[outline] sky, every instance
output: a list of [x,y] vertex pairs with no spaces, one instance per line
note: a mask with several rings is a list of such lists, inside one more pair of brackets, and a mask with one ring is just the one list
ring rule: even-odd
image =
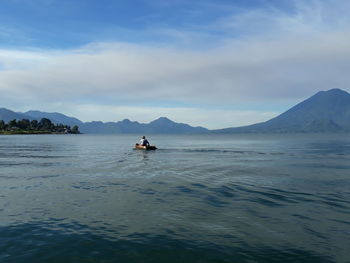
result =
[[264,121],[276,116],[319,91],[337,88],[350,92],[350,1],[344,0],[130,0],[0,0],[0,106],[16,111],[36,110],[62,113],[84,120],[118,121],[126,118],[141,122],[148,122],[164,115],[175,121],[212,129],[241,126]]

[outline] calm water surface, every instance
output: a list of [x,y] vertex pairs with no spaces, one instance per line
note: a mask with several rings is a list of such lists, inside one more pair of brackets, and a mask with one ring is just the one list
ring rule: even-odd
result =
[[267,262],[350,262],[350,137],[339,135],[291,135],[169,136],[154,135],[149,138],[161,149],[151,152],[132,150],[132,145],[140,138],[129,135],[52,135],[32,136],[18,135],[12,136],[0,136],[0,262],[32,263],[51,262]]

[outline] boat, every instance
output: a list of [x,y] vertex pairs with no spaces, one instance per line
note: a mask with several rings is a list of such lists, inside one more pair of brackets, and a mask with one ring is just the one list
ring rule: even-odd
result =
[[135,149],[142,150],[156,150],[157,148],[157,147],[153,145],[147,146],[141,146],[143,145],[136,144],[135,147]]

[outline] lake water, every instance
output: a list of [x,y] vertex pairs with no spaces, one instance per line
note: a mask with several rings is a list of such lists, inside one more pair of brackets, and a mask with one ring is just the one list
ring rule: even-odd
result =
[[245,262],[350,262],[350,136],[340,135],[225,135],[177,136],[153,135],[148,138],[160,148],[156,151],[144,151],[132,150],[132,146],[139,138],[133,135],[33,135],[0,136],[0,263],[80,262]]

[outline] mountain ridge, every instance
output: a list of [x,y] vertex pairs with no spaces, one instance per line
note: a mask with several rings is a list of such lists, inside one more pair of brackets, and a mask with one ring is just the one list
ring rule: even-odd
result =
[[74,125],[79,125],[83,123],[83,122],[76,118],[64,115],[64,114],[56,112],[51,113],[38,111],[36,110],[31,110],[23,113],[26,115],[35,118],[39,119],[43,118],[47,118],[51,120],[56,123],[62,123],[73,126]]
[[236,127],[214,130],[215,133],[279,133],[328,132],[350,132],[350,94],[340,89],[332,89],[325,91],[320,91],[289,109],[276,117],[264,122],[254,124],[240,127]]
[[56,124],[60,123],[72,126],[77,125],[82,133],[115,133],[119,134],[134,133],[184,134],[229,133],[289,133],[338,132],[350,132],[350,94],[344,90],[338,89],[332,89],[325,91],[320,91],[308,98],[302,101],[276,117],[264,122],[238,127],[231,127],[223,129],[209,130],[200,126],[196,127],[183,123],[178,123],[173,121],[166,117],[161,117],[148,123],[142,123],[126,119],[116,122],[103,122],[99,121],[83,122],[76,118],[67,116],[58,112],[50,113],[38,111],[29,111],[22,113],[9,110],[4,108],[0,108],[0,120],[9,121],[13,119],[27,119],[32,120],[46,117]]
[[96,133],[111,134],[115,133],[120,134],[133,133],[137,134],[144,133],[151,133],[158,134],[156,133],[169,134],[182,134],[205,133],[209,133],[208,129],[201,127],[194,127],[187,124],[174,122],[166,117],[161,117],[148,123],[141,123],[127,119],[115,122],[105,122],[99,121],[83,122],[76,118],[67,116],[57,112],[52,113],[32,110],[22,113],[9,110],[5,108],[0,108],[0,120],[8,122],[14,119],[20,119],[39,120],[42,118],[50,119],[53,123],[60,124],[60,123],[71,126],[77,125],[82,133]]

